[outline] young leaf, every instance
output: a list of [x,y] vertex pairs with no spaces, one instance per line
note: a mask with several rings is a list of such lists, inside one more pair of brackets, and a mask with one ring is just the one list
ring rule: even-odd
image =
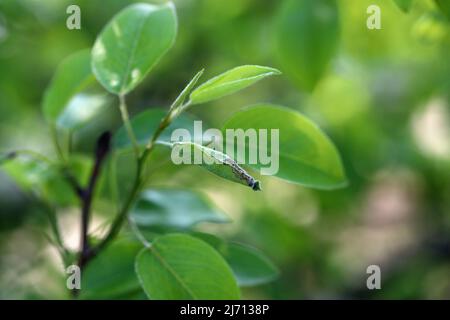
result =
[[[63,115],[66,108],[73,97],[89,84],[95,81],[91,71],[90,62],[90,55],[89,50],[82,50],[66,58],[59,66],[49,86],[46,90],[43,102],[43,112],[46,119],[50,124],[56,124],[59,118]],[[78,113],[92,113],[88,106],[81,104],[77,105]]]
[[410,10],[413,0],[394,0],[398,7],[404,12],[408,12]]
[[196,104],[208,102],[236,92],[243,89],[268,76],[281,74],[277,69],[262,66],[252,65],[246,65],[237,67],[226,72],[211,79],[197,88],[191,93],[190,98],[192,104]]
[[172,146],[172,154],[179,154],[177,155],[188,153],[190,159],[189,163],[202,165],[200,166],[204,168],[216,175],[231,181],[239,183],[250,187],[255,191],[261,191],[260,182],[252,177],[251,175],[231,158],[225,154],[221,152],[198,144],[193,142],[175,142]]
[[302,90],[312,91],[319,80],[326,70],[330,61],[334,54],[338,44],[339,24],[338,8],[336,0],[289,0],[284,1],[277,15],[275,26],[275,40],[278,59],[282,67],[282,71],[286,73],[297,87]]
[[134,207],[130,213],[133,220],[141,227],[158,227],[187,229],[201,222],[209,222],[220,223],[229,222],[229,218],[212,204],[207,198],[200,194],[189,190],[173,189],[151,189],[143,192],[138,199]]
[[239,299],[240,292],[231,270],[224,260],[212,247],[200,240],[187,235],[177,234],[170,234],[156,238],[150,247],[142,250],[136,258],[136,271],[142,287],[150,299],[215,299],[219,300],[228,299]]
[[[131,119],[131,125],[135,134],[138,144],[144,146],[148,143],[153,134],[157,129],[162,119],[168,111],[161,108],[152,108],[140,113]],[[186,114],[184,114],[172,120],[172,122],[161,135],[158,140],[161,141],[170,141],[172,131],[179,128],[183,128],[192,133],[194,125],[194,120]],[[113,139],[115,149],[127,149],[132,147],[132,145],[127,134],[126,128],[123,125],[115,134]]]
[[121,238],[114,242],[90,262],[83,271],[80,295],[80,299],[115,299],[128,296],[142,291],[141,287],[134,271],[134,264],[135,258],[143,246],[139,241],[126,238]]
[[141,3],[131,5],[120,12],[112,19],[97,38],[92,51],[92,69],[99,82],[109,91],[115,94],[123,95],[134,89],[170,48],[173,44],[176,36],[177,26],[177,20],[174,5],[170,2],[162,5],[154,5]]
[[[234,129],[253,130],[266,129],[270,137],[272,130],[279,130],[278,134],[279,138],[278,148],[271,147],[274,142],[269,138],[263,146],[259,140],[258,146],[248,143],[240,147],[245,148],[246,154],[253,153],[270,155],[272,162],[278,161],[279,167],[274,176],[278,177],[287,181],[319,189],[333,189],[346,185],[346,179],[339,154],[329,138],[311,121],[299,113],[284,107],[265,104],[253,106],[238,112],[227,121],[223,128],[223,135],[226,136],[226,129]],[[255,169],[267,168],[267,165],[262,165],[259,160],[257,164],[248,164]],[[226,140],[227,148],[234,142]]]
[[240,287],[251,286],[255,286],[273,281],[279,274],[278,270],[268,258],[259,251],[251,247],[233,242],[228,243],[223,240],[212,235],[198,232],[192,233],[192,235],[201,239],[215,248],[225,259],[231,268]]
[[[186,99],[192,91],[192,90],[202,75],[204,71],[204,69],[202,69],[202,70],[198,72],[183,90],[171,106],[170,111],[175,110],[180,107],[182,106]],[[178,110],[177,113],[181,112],[183,110]]]

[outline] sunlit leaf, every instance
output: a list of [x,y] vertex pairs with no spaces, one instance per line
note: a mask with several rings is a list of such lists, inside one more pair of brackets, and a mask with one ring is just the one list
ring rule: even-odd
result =
[[211,246],[200,240],[187,235],[177,234],[172,234],[158,237],[149,247],[142,250],[136,258],[136,271],[144,290],[150,299],[237,299],[241,296],[236,281],[230,268],[222,257]]
[[275,40],[278,59],[282,68],[282,72],[287,74],[298,88],[302,90],[312,91],[319,80],[327,69],[330,61],[334,54],[338,43],[339,28],[338,8],[336,0],[289,0],[283,2],[276,18],[275,29]]
[[[273,170],[273,176],[292,182],[319,189],[331,189],[346,186],[346,179],[340,157],[335,147],[328,137],[311,121],[299,113],[284,107],[264,104],[250,107],[233,115],[226,123],[223,128],[224,136],[227,129],[259,130],[263,129],[267,130],[267,143],[262,144],[261,139],[241,145],[239,141],[226,141],[226,153],[231,146],[245,148],[246,154],[258,154],[258,160],[256,164],[249,163],[248,166],[257,169]],[[261,163],[261,154],[270,155],[271,163],[267,165]],[[272,138],[272,130],[278,131],[278,149],[271,147],[277,144]],[[269,169],[272,165],[276,166]]]
[[57,126],[71,130],[76,129],[91,121],[96,116],[106,109],[112,102],[111,97],[106,94],[83,92],[74,96],[68,103],[65,109],[57,119]]
[[97,38],[92,51],[92,66],[94,74],[100,83],[109,91],[116,94],[125,94],[134,89],[144,78],[173,44],[176,36],[177,20],[174,5],[170,2],[162,5],[156,5],[140,3],[131,5],[120,12],[112,19]]
[[131,211],[131,217],[140,227],[159,227],[187,229],[201,222],[206,222],[223,223],[230,220],[206,198],[202,195],[193,191],[178,189],[152,189],[143,192],[139,197],[134,207]]
[[204,103],[210,101],[215,100],[243,89],[268,76],[280,74],[280,73],[277,69],[262,66],[250,65],[245,65],[230,70],[213,78],[201,85],[192,92],[190,96],[191,102],[194,104]]

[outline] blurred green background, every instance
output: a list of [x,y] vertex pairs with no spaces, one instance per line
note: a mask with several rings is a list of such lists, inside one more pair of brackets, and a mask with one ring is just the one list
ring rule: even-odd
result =
[[[285,0],[178,0],[179,32],[175,45],[129,98],[132,115],[148,107],[167,107],[188,80],[201,68],[206,68],[206,79],[237,65],[256,64],[278,67],[285,75],[264,81],[240,93],[191,111],[195,116],[204,119],[213,127],[220,127],[227,118],[242,107],[260,102],[268,102],[288,106],[312,118],[332,139],[342,156],[349,181],[349,187],[334,191],[318,191],[286,183],[275,178],[262,177],[264,192],[258,193],[217,178],[197,168],[175,168],[168,164],[158,167],[148,185],[185,187],[203,191],[234,220],[228,225],[200,225],[198,229],[250,244],[264,252],[281,270],[280,278],[269,284],[243,290],[243,298],[283,299],[346,298],[418,298],[435,299],[450,298],[450,19],[432,0],[415,0],[408,13],[400,10],[394,0],[337,0],[337,21],[319,35],[306,22],[298,32],[280,35],[278,27],[288,5]],[[121,0],[44,0],[0,0],[0,151],[31,149],[53,156],[50,134],[41,112],[43,94],[57,66],[65,57],[78,50],[91,47],[97,35],[113,15],[133,1]],[[64,273],[58,257],[41,232],[48,228],[46,218],[36,201],[20,189],[8,175],[0,171],[0,298],[64,298]],[[335,50],[314,87],[305,86],[291,74],[303,72],[285,62],[278,42],[289,39],[295,47],[297,33],[307,37],[299,43],[312,43],[320,36],[336,35]],[[109,108],[106,116],[99,117],[76,133],[74,149],[81,154],[92,149],[96,136],[105,129],[115,129],[119,124],[118,107],[115,101]],[[58,211],[66,243],[74,249],[78,244],[78,209],[69,207]],[[366,268],[374,263],[382,269],[382,290],[366,289]],[[380,5],[382,30],[370,30],[366,27],[367,7],[372,4]],[[81,9],[81,30],[68,30],[66,9],[69,4],[78,4]],[[98,206],[93,224],[98,226],[112,217],[113,213]],[[311,55],[311,68],[323,57]]]

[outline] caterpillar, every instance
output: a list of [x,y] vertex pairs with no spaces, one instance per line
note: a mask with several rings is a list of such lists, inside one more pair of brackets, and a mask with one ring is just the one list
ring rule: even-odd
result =
[[260,182],[255,179],[242,168],[237,162],[227,155],[221,152],[205,147],[201,146],[202,152],[207,154],[207,155],[215,160],[220,164],[230,167],[234,177],[237,182],[244,184],[250,187],[255,191],[260,191],[261,189]]
[[232,159],[228,157],[226,157],[223,164],[225,165],[229,165],[231,167],[232,171],[239,180],[242,180],[246,182],[248,186],[252,188],[255,191],[259,191],[261,190],[260,183],[259,181],[255,179],[251,176],[241,167]]
[[[255,191],[261,191],[261,185],[259,181],[255,179],[249,174],[235,161],[227,155],[221,152],[192,142],[175,142],[171,147],[179,146],[193,147],[195,154],[195,149],[199,150],[203,156],[202,162],[198,164],[207,170],[223,178],[251,187]],[[193,160],[188,162],[192,164]]]

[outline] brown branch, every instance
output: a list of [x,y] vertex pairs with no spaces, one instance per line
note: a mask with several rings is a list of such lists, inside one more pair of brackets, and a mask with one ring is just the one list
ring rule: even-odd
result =
[[[95,153],[95,161],[89,180],[87,187],[83,189],[75,185],[75,189],[80,198],[82,204],[81,213],[81,239],[78,265],[81,271],[88,261],[93,257],[88,238],[89,221],[91,209],[96,183],[100,174],[103,163],[107,155],[110,150],[111,134],[110,132],[105,132],[98,138]],[[76,290],[73,295],[77,295]]]

